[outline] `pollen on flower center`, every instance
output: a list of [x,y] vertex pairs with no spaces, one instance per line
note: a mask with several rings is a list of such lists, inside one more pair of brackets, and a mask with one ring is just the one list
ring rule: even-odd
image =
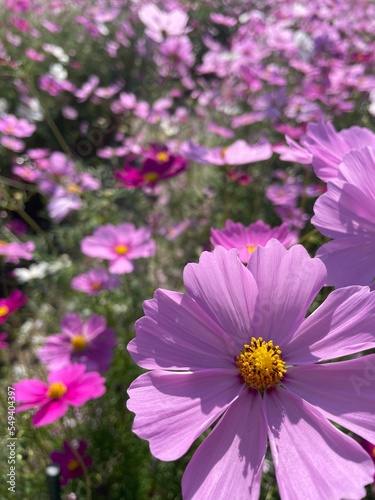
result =
[[249,344],[245,344],[243,350],[240,355],[236,357],[236,364],[244,381],[251,387],[261,390],[274,386],[281,380],[286,372],[285,363],[281,357],[281,351],[278,346],[274,346],[272,340],[267,342],[263,341],[262,336],[255,340],[254,336]]
[[159,174],[155,172],[149,172],[144,174],[144,179],[149,182],[153,182],[157,180],[159,176]]
[[128,253],[129,249],[130,248],[126,245],[122,244],[119,244],[115,246],[115,252],[119,255],[124,255]]
[[91,289],[95,291],[99,290],[102,287],[102,283],[98,281],[99,282],[93,282],[91,285]]
[[68,466],[67,466],[69,471],[73,471],[77,470],[80,466],[80,465],[77,459],[72,459],[68,461]]
[[257,246],[255,245],[247,245],[246,248],[247,249],[249,253],[253,253],[256,250]]
[[53,382],[49,387],[47,394],[48,397],[54,399],[59,399],[64,396],[67,391],[67,389],[66,385],[62,382]]
[[75,184],[71,184],[67,187],[67,191],[70,193],[75,194],[82,194],[82,188],[79,186]]
[[164,151],[162,151],[156,154],[156,159],[160,162],[167,162],[169,159],[169,154]]
[[4,247],[8,245],[8,242],[4,241],[5,240],[0,240],[0,246],[3,246]]
[[87,344],[87,340],[85,339],[83,335],[77,335],[73,337],[70,342],[75,350],[78,351],[84,350]]
[[9,308],[5,305],[1,305],[0,308],[0,317],[2,317],[6,316],[9,312]]

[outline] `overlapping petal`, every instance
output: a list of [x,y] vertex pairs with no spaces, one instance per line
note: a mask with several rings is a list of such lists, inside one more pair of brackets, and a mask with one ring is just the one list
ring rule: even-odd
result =
[[290,368],[284,381],[285,387],[296,395],[323,410],[326,416],[337,423],[368,440],[375,443],[375,421],[374,417],[375,399],[374,383],[375,377],[375,355],[369,355],[364,357],[346,361],[317,365],[307,365]]
[[218,246],[212,253],[204,252],[201,257],[199,264],[188,264],[184,271],[184,282],[187,292],[216,323],[232,338],[239,350],[242,350],[244,344],[250,340],[253,334],[253,322],[254,310],[258,289],[257,285],[252,275],[241,263],[238,256],[237,250],[227,250]]
[[182,481],[182,491],[184,500],[197,499],[195,500],[206,499],[226,500],[230,498],[238,500],[258,499],[262,472],[262,465],[267,445],[267,428],[262,409],[262,399],[258,391],[244,390],[237,400],[233,402],[210,434],[199,447],[186,469]]
[[326,280],[326,271],[322,262],[317,259],[311,259],[306,250],[300,245],[295,246],[288,250],[278,241],[273,239],[269,241],[265,247],[259,247],[249,261],[248,268],[254,277],[258,285],[258,293],[255,310],[253,329],[253,335],[268,340],[272,339],[275,344],[285,345],[302,322],[309,307]]
[[374,319],[375,315],[375,294],[367,287],[352,286],[335,290],[328,297],[321,306],[314,311],[309,317],[305,319],[293,338],[283,351],[284,360],[292,364],[303,364],[332,359],[357,353],[361,351],[375,347]]
[[148,369],[193,370],[211,368],[229,368],[234,366],[234,357],[239,353],[233,342],[217,323],[212,320],[193,299],[183,294],[160,289],[155,292],[154,299],[144,303],[144,308],[146,316],[137,321],[135,328],[138,336],[128,344],[128,350],[137,364]]
[[130,398],[127,403],[128,409],[136,414],[133,426],[133,432],[143,439],[147,439],[150,443],[151,453],[159,459],[169,461],[180,457],[187,451],[196,438],[200,436],[226,409],[238,396],[244,388],[236,370],[213,370],[194,372],[187,372],[183,373],[173,372],[154,371],[143,374],[132,383],[128,390]]
[[[264,403],[269,430],[268,435],[280,493],[283,500],[298,500],[302,498],[309,500],[315,500],[319,498],[354,498],[359,499],[365,496],[363,485],[373,482],[374,467],[371,457],[357,442],[337,429],[322,416],[317,409],[283,389],[278,388],[265,394]],[[322,471],[322,457],[324,457],[324,471]]]

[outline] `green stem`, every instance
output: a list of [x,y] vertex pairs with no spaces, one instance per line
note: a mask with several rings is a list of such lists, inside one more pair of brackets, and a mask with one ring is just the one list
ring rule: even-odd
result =
[[47,245],[50,252],[56,254],[58,253],[57,250],[49,239],[45,233],[29,214],[24,210],[20,208],[15,208],[17,209],[14,209],[31,228],[39,235],[44,239]]

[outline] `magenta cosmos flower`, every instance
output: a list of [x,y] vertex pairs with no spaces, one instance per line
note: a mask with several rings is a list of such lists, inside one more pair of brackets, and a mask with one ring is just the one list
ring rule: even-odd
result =
[[20,259],[31,260],[33,257],[32,253],[35,248],[35,244],[31,241],[23,243],[15,242],[7,242],[0,239],[0,256],[5,256],[5,261],[7,262],[18,263]]
[[13,290],[7,298],[0,298],[0,324],[6,321],[11,314],[25,304],[27,300],[27,296],[23,295],[21,291],[17,290]]
[[212,245],[217,246],[222,246],[227,249],[238,248],[240,260],[244,263],[247,263],[251,256],[258,246],[265,246],[268,241],[272,238],[279,240],[285,247],[289,247],[297,243],[298,239],[297,234],[291,231],[286,223],[274,228],[272,228],[261,220],[259,220],[247,227],[240,223],[227,220],[224,229],[211,229],[211,236],[210,240]]
[[99,294],[101,291],[106,290],[114,289],[120,286],[121,282],[119,277],[108,274],[106,270],[101,268],[96,269],[92,269],[86,273],[81,274],[77,276],[72,280],[71,285],[73,289],[81,291],[93,296]]
[[[84,456],[87,448],[87,443],[81,439],[79,442],[75,441],[67,442],[69,441],[64,441],[63,446],[63,451],[53,451],[50,456],[51,460],[60,467],[61,475],[61,485],[65,485],[70,479],[74,479],[83,475],[84,473],[82,466],[82,462],[86,469],[92,465],[92,458],[89,456]],[[80,462],[77,458],[77,454],[80,458]]]
[[47,337],[44,345],[39,352],[39,359],[48,366],[49,370],[56,370],[65,367],[72,363],[78,363],[86,366],[87,371],[97,371],[101,373],[107,371],[112,360],[113,356],[113,350],[116,345],[116,337],[114,331],[106,326],[106,321],[104,317],[95,315],[91,315],[85,324],[81,319],[78,314],[68,314],[62,319],[61,326],[62,333],[57,334]]
[[106,389],[104,384],[105,380],[96,372],[86,373],[86,366],[78,364],[73,364],[64,368],[49,373],[48,378],[48,384],[40,380],[32,379],[23,380],[14,384],[17,402],[21,403],[15,411],[20,412],[35,407],[40,407],[33,417],[33,423],[34,427],[38,427],[49,424],[60,418],[67,412],[69,405],[77,407],[85,404],[88,400],[97,398],[103,395]]
[[143,227],[136,229],[134,225],[130,223],[125,223],[118,226],[107,224],[98,228],[93,235],[83,239],[81,243],[81,252],[91,257],[105,259],[110,261],[109,269],[111,273],[118,274],[131,273],[134,269],[133,259],[152,257],[155,253],[155,242],[151,238],[151,233],[150,229]]
[[327,192],[319,197],[314,206],[314,215],[311,222],[323,235],[334,239],[319,249],[316,256],[322,259],[327,268],[327,284],[339,287],[355,284],[364,285],[371,283],[375,275],[375,149],[367,147],[346,154],[338,170],[337,179],[327,183]]
[[270,240],[265,247],[259,247],[250,260],[247,269],[239,260],[237,251],[218,247],[211,253],[203,252],[199,264],[187,264],[184,274],[185,294],[159,289],[152,300],[144,302],[145,317],[136,322],[137,337],[129,343],[128,350],[138,365],[151,371],[140,376],[130,386],[128,408],[136,414],[133,429],[138,436],[149,441],[152,454],[162,460],[175,460],[184,454],[199,435],[221,418],[197,450],[184,473],[182,491],[184,499],[257,499],[259,494],[264,456],[269,441],[281,497],[285,499],[308,498],[362,498],[365,494],[364,486],[372,481],[374,466],[371,459],[359,444],[331,424],[329,419],[372,442],[375,435],[373,412],[375,401],[374,378],[375,354],[341,362],[323,363],[338,357],[350,355],[375,346],[375,295],[366,287],[350,287],[332,292],[325,302],[306,318],[306,313],[326,279],[325,267],[319,259],[312,259],[300,244],[288,250],[277,240]]
[[122,185],[129,188],[145,186],[153,187],[160,182],[173,177],[186,170],[187,164],[186,160],[182,156],[171,154],[167,147],[156,145],[151,145],[150,149],[145,152],[145,156],[140,169],[136,168],[129,164],[124,165],[123,170],[119,170],[115,172],[116,177]]

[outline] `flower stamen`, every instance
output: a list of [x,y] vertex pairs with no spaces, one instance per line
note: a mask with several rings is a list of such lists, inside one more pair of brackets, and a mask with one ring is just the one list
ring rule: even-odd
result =
[[278,346],[274,346],[272,340],[265,342],[261,336],[257,340],[254,336],[249,344],[245,344],[242,352],[236,358],[236,364],[245,383],[252,387],[262,391],[277,384],[283,377],[286,372],[285,363],[281,357],[281,351]]
[[83,335],[76,335],[70,340],[71,344],[76,351],[80,351],[84,350],[87,344],[87,340],[85,339]]
[[49,387],[47,394],[48,397],[52,399],[59,399],[64,396],[67,391],[67,386],[62,382],[53,382]]

